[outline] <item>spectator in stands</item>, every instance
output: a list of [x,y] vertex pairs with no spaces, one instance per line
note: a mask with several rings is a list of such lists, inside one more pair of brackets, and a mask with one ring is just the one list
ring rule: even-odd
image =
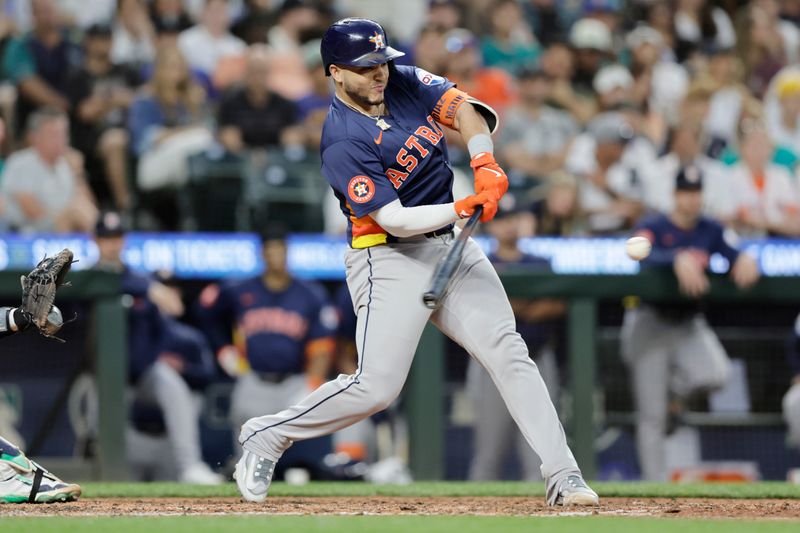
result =
[[772,77],[786,65],[796,63],[800,49],[800,29],[790,22],[780,20],[778,13],[778,2],[774,0],[756,0],[741,9],[737,52],[744,62],[746,85],[756,97],[762,98]]
[[668,145],[669,151],[650,166],[646,181],[646,205],[662,213],[670,213],[674,208],[674,195],[675,177],[680,169],[689,166],[696,166],[703,174],[703,214],[723,223],[731,222],[734,217],[735,205],[728,168],[718,161],[703,154],[701,139],[703,134],[702,123],[698,120],[687,120],[678,124],[671,130]]
[[581,94],[575,91],[572,85],[572,78],[574,74],[574,56],[572,50],[564,43],[556,41],[550,44],[543,53],[540,59],[541,69],[551,78],[553,85],[550,98],[552,103],[570,113],[580,124],[584,124],[590,120],[596,112],[596,107],[593,94]]
[[183,186],[188,178],[186,160],[188,156],[206,149],[213,143],[213,135],[205,125],[206,111],[206,92],[192,80],[187,64],[178,48],[165,46],[158,49],[152,78],[132,103],[128,116],[128,126],[133,154],[139,158],[137,180],[138,187],[144,191],[150,191]]
[[515,99],[513,80],[510,75],[501,69],[484,67],[482,61],[477,39],[469,30],[458,28],[448,32],[445,36],[445,47],[448,53],[446,77],[458,85],[460,89],[491,106],[501,114]]
[[426,24],[431,26],[438,27],[444,32],[464,26],[464,7],[456,0],[430,0],[429,5],[428,14]]
[[154,25],[157,28],[173,28],[179,32],[189,29],[193,24],[183,5],[182,0],[152,0],[150,3],[150,15]]
[[562,40],[566,34],[565,28],[566,28],[564,17],[558,8],[559,1],[554,0],[531,0],[522,3],[526,19],[531,29],[541,45],[546,47],[555,42]]
[[776,235],[785,236],[800,236],[800,201],[796,182],[785,167],[772,162],[773,146],[762,122],[755,120],[742,121],[740,128],[740,143],[741,161],[731,168],[729,175],[730,185],[733,191],[735,207],[735,224],[741,233],[752,236]]
[[509,108],[498,143],[500,156],[507,162],[507,170],[532,178],[545,178],[552,172],[563,166],[569,145],[578,132],[578,126],[574,119],[566,112],[546,105],[552,92],[553,83],[551,79],[544,71],[534,68],[527,68],[518,75],[519,103]]
[[631,72],[635,80],[634,91],[634,101],[639,104],[646,104],[649,110],[658,114],[671,124],[678,122],[680,104],[688,89],[689,77],[685,68],[675,62],[662,34],[650,26],[641,25],[626,35],[626,43],[631,54]]
[[631,382],[637,414],[637,448],[643,480],[663,482],[669,479],[665,446],[665,437],[674,430],[686,401],[692,397],[725,386],[730,372],[730,364],[727,354],[707,322],[698,299],[708,292],[710,286],[707,271],[710,256],[717,252],[728,259],[732,281],[741,289],[747,289],[756,283],[759,277],[758,266],[753,258],[732,246],[722,225],[701,215],[703,176],[698,168],[689,166],[678,172],[674,188],[674,208],[669,215],[663,214],[648,218],[641,222],[636,233],[649,239],[654,249],[642,265],[672,269],[676,275],[680,291],[691,300],[672,303],[642,302],[639,307],[626,310],[621,337],[622,358],[629,365]]
[[[520,479],[528,481],[541,479],[541,461],[518,429],[489,374],[476,360],[471,358],[467,369],[466,391],[471,401],[474,415],[473,432],[474,450],[468,477],[473,481],[502,480],[503,465],[509,453],[516,452],[520,465]],[[565,315],[566,302],[552,298],[527,299],[514,297],[510,301],[517,324],[517,329],[528,347],[531,356],[538,366],[554,404],[558,405],[558,374],[554,345],[558,319]],[[501,198],[495,218],[486,225],[486,230],[497,242],[497,248],[488,257],[499,273],[519,265],[536,272],[550,272],[550,265],[547,259],[522,252],[517,245],[522,236],[530,236],[531,214],[527,208],[524,191],[512,189]]]
[[682,62],[691,56],[694,52],[711,47],[723,49],[730,49],[736,45],[736,36],[733,25],[727,13],[721,8],[713,5],[707,0],[677,0],[674,16],[674,26],[676,38],[675,48],[678,60]]
[[78,67],[80,59],[80,48],[68,38],[65,28],[60,25],[58,8],[54,0],[32,0],[33,26],[32,31],[12,40],[6,48],[2,62],[4,75],[16,85],[19,95],[17,110],[18,125],[24,124],[29,114],[38,107],[44,106],[69,111],[69,102],[66,96],[68,74],[72,68]]
[[118,0],[116,17],[113,26],[113,36],[111,58],[114,64],[125,64],[132,68],[140,68],[144,65],[152,63],[155,57],[155,28],[148,14],[147,7],[145,0]]
[[12,154],[5,165],[0,186],[4,199],[9,223],[17,229],[23,231],[50,232],[87,232],[91,230],[98,213],[94,199],[85,180],[80,154],[71,150],[69,146],[69,122],[66,114],[57,109],[45,108],[30,115],[27,131],[30,147]]
[[302,32],[320,26],[320,14],[312,4],[306,0],[284,0],[277,14],[277,20],[273,27],[268,31],[268,41],[271,49],[279,53],[292,52],[298,52],[302,44],[301,39]]
[[[72,124],[72,140],[75,146],[85,156],[90,177],[96,172],[104,177],[105,187],[97,183],[94,188],[110,192],[110,199],[117,210],[127,210],[130,206],[131,197],[128,184],[128,134],[125,128],[127,110],[133,99],[133,88],[139,85],[139,74],[125,66],[113,64],[111,60],[112,34],[109,26],[94,25],[86,31],[84,39],[84,57],[82,67],[70,75],[67,92],[73,113]],[[102,200],[108,194],[100,194]]]
[[445,72],[447,61],[447,51],[445,47],[445,32],[438,26],[432,24],[428,24],[422,28],[414,44],[413,53],[414,60],[413,64],[427,71],[435,74]]
[[232,33],[248,45],[259,43],[265,45],[268,41],[267,33],[272,25],[274,18],[272,10],[272,0],[245,0],[245,10],[243,15],[232,27]]
[[303,132],[304,145],[317,152],[320,144],[323,125],[333,98],[332,88],[329,77],[325,73],[321,57],[319,53],[319,40],[314,40],[304,45],[305,63],[312,81],[312,91],[297,101],[298,116]]
[[599,111],[610,111],[617,110],[624,105],[633,105],[634,101],[634,79],[629,70],[625,67],[615,63],[606,65],[598,71],[593,80],[593,88],[596,94]]
[[[230,423],[235,436],[243,423],[267,409],[278,411],[291,405],[327,380],[333,360],[334,336],[337,324],[336,310],[331,306],[325,289],[313,282],[295,279],[287,270],[287,250],[285,229],[273,224],[262,233],[265,272],[262,276],[210,285],[201,293],[197,310],[198,319],[217,354],[219,365],[237,381],[231,396]],[[306,463],[322,462],[323,452]],[[308,449],[312,446],[302,443],[300,447]]]
[[708,153],[711,157],[718,158],[726,148],[735,149],[737,142],[737,126],[743,111],[753,98],[743,83],[743,66],[741,61],[736,55],[733,48],[725,48],[711,47],[704,50],[703,57],[698,53],[698,63],[702,66],[704,56],[707,60],[707,70],[699,73],[698,77],[707,76],[709,83],[714,86],[714,92],[710,100],[708,113],[705,123],[706,132],[710,138]]
[[605,234],[622,231],[633,226],[643,212],[645,168],[653,162],[638,149],[633,128],[620,114],[611,112],[598,115],[587,127],[587,132],[577,136],[571,147],[564,167],[579,179],[579,208],[587,218],[588,230],[595,234]]
[[766,97],[767,107],[766,111],[768,128],[771,139],[776,146],[789,150],[795,154],[800,155],[800,71],[792,68],[783,71],[775,77],[774,92]]
[[184,312],[184,306],[179,292],[150,276],[135,274],[122,263],[121,254],[123,248],[125,229],[120,215],[115,212],[105,212],[98,219],[94,233],[100,257],[95,268],[122,274],[122,292],[133,298],[128,313],[128,380],[134,387],[132,411],[135,419],[162,419],[167,438],[166,448],[135,431],[128,433],[128,457],[137,480],[158,479],[176,479],[185,483],[214,485],[222,483],[222,477],[212,471],[202,460],[198,423],[200,414],[195,404],[192,388],[202,389],[214,375],[213,355],[201,332],[177,320]]
[[282,144],[292,144],[297,142],[298,135],[301,135],[296,126],[298,122],[298,110],[295,104],[272,92],[267,87],[267,79],[270,67],[270,54],[263,45],[253,45],[247,53],[247,63],[244,87],[234,89],[225,96],[220,106],[218,120],[220,141],[226,149],[234,153],[238,153],[247,148],[265,148]]
[[583,18],[576,22],[570,30],[569,41],[575,52],[575,69],[573,74],[572,83],[576,91],[585,95],[593,94],[592,84],[595,76],[603,65],[613,59],[613,39],[611,31],[607,25],[600,21],[592,18]]
[[228,8],[228,0],[206,0],[201,18],[200,23],[182,32],[178,38],[178,45],[191,68],[198,70],[210,78],[214,75],[221,60],[231,56],[240,56],[245,52],[246,46],[244,42],[230,33],[230,18]]
[[578,234],[583,232],[582,222],[578,206],[578,186],[576,177],[563,170],[558,170],[549,176],[545,197],[533,204],[532,210],[535,220],[536,234],[544,236],[569,236]]
[[523,68],[536,62],[541,50],[523,16],[522,8],[516,0],[495,0],[489,9],[491,28],[490,33],[482,39],[481,47],[484,66],[501,68],[512,74],[516,74]]

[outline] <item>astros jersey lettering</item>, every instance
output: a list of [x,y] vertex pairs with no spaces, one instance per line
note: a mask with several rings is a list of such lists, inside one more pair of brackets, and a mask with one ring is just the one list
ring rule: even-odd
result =
[[339,200],[342,211],[348,219],[348,237],[353,248],[364,248],[387,242],[387,233],[368,214],[399,198],[404,207],[449,203],[453,201],[452,190],[453,176],[441,125],[452,125],[457,107],[467,97],[451,82],[417,67],[397,66],[391,72],[384,95],[388,114],[383,118],[390,127],[384,130],[376,126],[376,119],[355,112],[339,99],[335,98],[326,121],[321,142],[322,172]]

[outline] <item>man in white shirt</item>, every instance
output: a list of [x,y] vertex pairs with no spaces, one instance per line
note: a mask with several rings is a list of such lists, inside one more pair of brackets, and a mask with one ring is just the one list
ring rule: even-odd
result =
[[652,151],[648,141],[635,136],[633,129],[620,113],[608,112],[599,115],[588,124],[587,131],[576,138],[570,149],[565,166],[568,172],[577,176],[579,185],[579,207],[587,219],[588,230],[594,234],[607,234],[620,232],[632,227],[643,211],[645,169],[654,159],[649,155]]
[[28,130],[30,147],[12,154],[5,166],[0,182],[0,190],[5,202],[7,219],[11,225],[23,231],[46,232],[86,232],[92,228],[98,212],[91,193],[79,169],[82,164],[69,159],[73,157],[68,144],[68,119],[64,113],[54,109],[46,108],[33,113],[29,119]]
[[230,19],[227,0],[206,0],[200,23],[182,32],[178,38],[178,46],[192,68],[201,71],[210,77],[215,71],[220,60],[230,56],[243,55],[247,44],[230,33]]
[[674,210],[674,193],[676,175],[681,168],[692,166],[698,167],[704,176],[703,199],[703,214],[723,223],[730,222],[734,218],[735,205],[731,187],[731,181],[728,175],[729,169],[719,162],[701,153],[702,122],[682,122],[670,131],[669,147],[670,151],[648,167],[646,174],[646,192],[645,203],[648,208],[667,214]]

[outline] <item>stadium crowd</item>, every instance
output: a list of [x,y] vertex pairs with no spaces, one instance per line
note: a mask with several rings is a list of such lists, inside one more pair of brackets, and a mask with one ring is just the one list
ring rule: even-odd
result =
[[[455,81],[461,89],[492,106],[501,115],[501,128],[495,138],[496,158],[508,174],[519,220],[515,228],[496,229],[495,237],[624,235],[633,232],[644,216],[675,211],[675,189],[686,186],[687,167],[702,174],[702,212],[743,237],[800,237],[800,66],[800,0],[402,0],[92,0],[90,9],[81,0],[0,1],[0,135],[3,163],[0,179],[0,229],[15,232],[99,232],[98,239],[122,236],[122,227],[154,231],[205,228],[227,205],[193,206],[186,196],[204,184],[196,174],[231,160],[242,182],[236,201],[247,205],[245,218],[231,219],[227,230],[258,230],[283,212],[258,205],[290,203],[278,190],[309,167],[319,169],[319,142],[332,91],[319,54],[320,37],[330,23],[345,15],[371,18],[385,25],[391,45],[407,53],[398,63],[412,64]],[[232,339],[214,330],[240,313],[229,288],[214,286],[197,305],[210,340],[176,326],[185,309],[161,282],[151,280],[136,287],[167,326],[170,354],[155,371],[137,367],[140,396],[164,407],[166,425],[186,417],[171,415],[164,392],[188,366],[174,357],[182,340],[201,370],[206,352],[230,349],[251,339]],[[293,231],[345,232],[346,223],[330,190],[307,200],[324,213],[317,225],[310,217],[286,221]],[[309,339],[295,338],[285,350],[329,357],[336,331],[335,319],[320,322]],[[469,190],[471,177],[467,150],[457,135],[447,134],[457,187]],[[176,442],[187,451],[186,479],[213,482],[218,478],[197,466],[197,443]],[[267,371],[254,383],[240,381],[238,387],[268,390],[296,368]],[[555,321],[565,313],[561,302],[540,302],[548,311],[529,322]],[[241,360],[220,361],[228,374],[241,377]],[[352,367],[350,360],[314,370],[315,383],[332,367]],[[97,221],[105,211],[119,212],[121,221]],[[277,181],[270,165],[282,166],[285,176]],[[311,313],[332,305],[324,295]],[[192,413],[190,400],[170,407]],[[309,382],[301,380],[287,384],[302,390]],[[279,287],[293,282],[283,278],[272,281]]]

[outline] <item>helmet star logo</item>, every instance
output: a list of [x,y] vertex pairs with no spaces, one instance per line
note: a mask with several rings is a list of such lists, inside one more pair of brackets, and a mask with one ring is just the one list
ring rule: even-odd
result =
[[375,32],[373,36],[369,38],[369,41],[375,45],[375,49],[376,51],[385,47],[384,39],[382,34]]

